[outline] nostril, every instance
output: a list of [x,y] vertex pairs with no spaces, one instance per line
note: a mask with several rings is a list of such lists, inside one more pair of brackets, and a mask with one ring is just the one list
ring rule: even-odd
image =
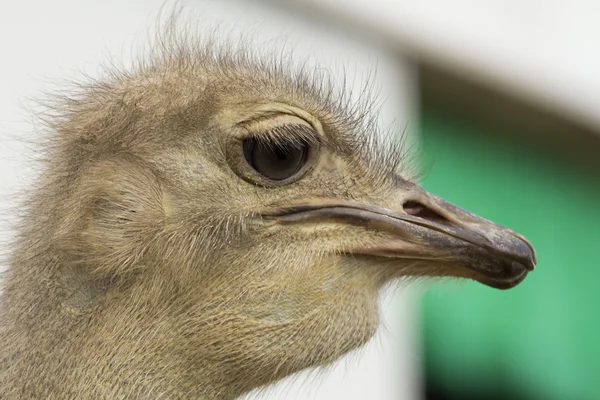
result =
[[448,219],[439,214],[428,207],[416,201],[408,201],[404,203],[403,208],[406,213],[410,215],[416,216],[427,220],[434,221],[440,223],[449,223]]

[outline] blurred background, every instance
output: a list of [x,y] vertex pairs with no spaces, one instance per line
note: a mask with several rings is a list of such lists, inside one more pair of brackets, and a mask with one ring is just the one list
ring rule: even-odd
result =
[[[363,82],[370,78],[383,103],[381,126],[393,125],[421,148],[420,161],[429,171],[421,182],[429,190],[480,215],[525,234],[538,250],[538,269],[515,289],[500,292],[475,283],[446,281],[386,292],[381,298],[385,328],[365,347],[324,372],[299,374],[266,391],[249,394],[248,399],[400,399],[409,400],[600,399],[600,289],[600,262],[596,252],[600,243],[600,27],[600,2],[589,0],[554,1],[542,0],[354,0],[291,0],[287,1],[189,0],[182,3],[201,28],[218,26],[224,36],[254,35],[257,47],[283,44],[299,61],[332,71],[358,98]],[[12,192],[30,182],[35,173],[25,168],[30,155],[24,140],[34,129],[35,102],[30,101],[74,78],[102,75],[101,64],[111,58],[127,64],[145,44],[163,0],[3,0],[0,6],[0,174],[3,238],[10,236]]]

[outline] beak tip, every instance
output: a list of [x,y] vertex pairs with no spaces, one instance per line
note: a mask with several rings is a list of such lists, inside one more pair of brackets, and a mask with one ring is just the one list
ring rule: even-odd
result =
[[535,253],[532,255],[532,259],[531,257],[530,262],[529,266],[528,266],[530,271],[534,271],[536,267],[537,263],[537,258],[535,254]]
[[526,243],[530,253],[529,258],[527,265],[528,270],[531,271],[535,270],[535,268],[537,264],[537,255],[535,250],[531,244],[528,240],[524,239],[525,243]]

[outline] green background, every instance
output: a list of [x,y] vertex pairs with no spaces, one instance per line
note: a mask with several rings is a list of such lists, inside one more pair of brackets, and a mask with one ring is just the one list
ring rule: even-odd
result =
[[600,399],[600,264],[598,257],[600,246],[600,173],[567,161],[559,152],[555,154],[542,153],[533,145],[524,145],[522,141],[505,139],[514,136],[434,109],[426,109],[422,115],[421,128],[426,163],[433,161],[431,170],[423,182],[425,188],[471,211],[524,234],[537,249],[538,267],[520,286],[508,291],[495,290],[476,283],[434,285],[422,298],[421,328],[427,376],[458,397],[463,393],[486,395],[490,393],[525,399]]

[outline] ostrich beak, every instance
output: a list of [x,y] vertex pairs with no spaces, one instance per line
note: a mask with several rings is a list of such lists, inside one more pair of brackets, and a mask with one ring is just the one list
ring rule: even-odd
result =
[[375,256],[429,261],[440,266],[438,275],[468,277],[493,288],[502,289],[512,288],[524,280],[528,272],[533,270],[537,261],[535,251],[529,241],[518,233],[477,216],[419,188],[410,200],[393,209],[347,201],[314,199],[290,206],[282,207],[269,216],[283,224],[326,221],[365,227],[368,231],[384,233],[376,243],[349,249],[349,253]]

